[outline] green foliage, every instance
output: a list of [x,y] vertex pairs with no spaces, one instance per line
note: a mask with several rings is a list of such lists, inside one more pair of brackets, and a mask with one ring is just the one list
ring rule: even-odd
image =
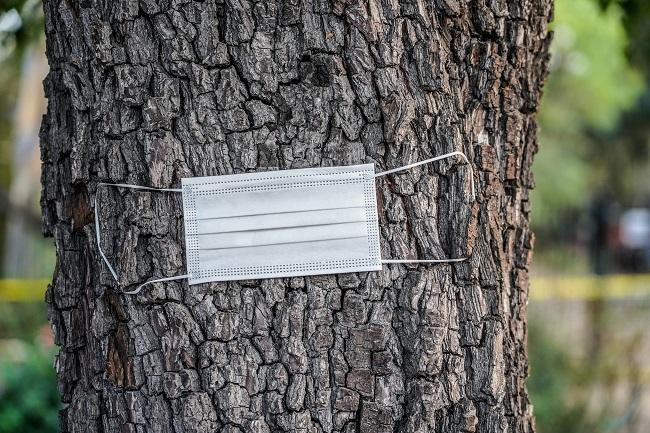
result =
[[642,75],[631,67],[625,55],[628,40],[623,24],[623,14],[619,6],[613,5],[602,11],[593,0],[556,0],[555,20],[552,26],[554,37],[552,48],[552,73],[546,88],[546,105],[541,114],[542,121],[550,121],[554,128],[572,132],[577,127],[589,126],[599,129],[610,129],[615,126],[621,111],[632,106],[643,88]]
[[566,346],[561,346],[548,336],[539,326],[531,326],[529,338],[529,359],[531,367],[531,375],[528,381],[528,387],[533,403],[538,433],[595,433],[603,430],[598,428],[603,422],[603,418],[593,419],[587,415],[587,393],[583,381],[584,373],[571,363]]
[[540,111],[540,150],[534,165],[536,188],[533,192],[533,225],[543,239],[557,233],[565,221],[575,221],[575,215],[586,208],[589,198],[607,179],[607,167],[599,169],[598,161],[605,161],[618,151],[614,148],[601,149],[594,144],[594,133],[604,134],[615,129],[623,112],[634,105],[645,87],[642,75],[631,66],[625,54],[628,41],[623,24],[623,12],[619,6],[613,4],[602,10],[594,0],[557,0],[553,29],[555,33],[552,48],[551,72]]
[[630,37],[630,43],[627,51],[633,63],[644,71],[647,79],[650,79],[650,2],[647,0],[600,0],[601,5],[605,8],[612,4],[616,4],[626,13],[623,21],[626,29]]
[[46,325],[47,309],[45,302],[30,303],[8,302],[0,302],[0,339],[16,338],[30,341],[38,337],[41,327]]
[[0,361],[0,433],[28,432],[33,433],[52,433],[58,430],[58,417],[59,399],[56,387],[56,379],[55,372],[52,366],[53,355],[51,351],[28,345],[25,349],[20,361],[15,361],[4,360]]

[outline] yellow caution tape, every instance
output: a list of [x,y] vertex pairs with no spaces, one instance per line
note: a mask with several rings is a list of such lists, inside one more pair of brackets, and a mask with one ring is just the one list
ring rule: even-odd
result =
[[52,279],[0,279],[0,302],[44,302],[45,290]]
[[[634,274],[624,275],[590,276],[538,276],[532,278],[530,296],[532,300],[549,300],[553,299],[576,300],[589,300],[609,298],[623,298],[646,297],[650,296],[650,274]],[[0,302],[43,302],[46,288],[51,281],[50,279],[0,279]]]
[[547,300],[554,299],[577,300],[614,299],[645,297],[650,296],[650,274],[617,274],[617,275],[595,276],[582,276],[532,277],[530,294],[531,300]]

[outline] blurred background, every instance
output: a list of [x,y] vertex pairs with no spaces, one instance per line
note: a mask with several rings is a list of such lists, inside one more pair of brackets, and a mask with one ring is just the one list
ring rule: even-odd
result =
[[[540,433],[650,432],[650,229],[650,0],[556,0],[551,70],[540,113],[540,150],[534,164],[536,187],[533,194],[533,218],[536,240],[529,312],[531,375],[529,385]],[[38,132],[45,105],[41,83],[47,72],[43,36],[43,21],[40,0],[0,0],[0,432],[56,432],[58,400],[52,363],[55,351],[42,297],[55,262],[52,242],[41,238],[39,202],[40,186]]]

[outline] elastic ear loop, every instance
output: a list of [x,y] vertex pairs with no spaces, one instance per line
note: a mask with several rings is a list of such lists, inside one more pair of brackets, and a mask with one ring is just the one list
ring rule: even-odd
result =
[[[97,197],[101,186],[109,186],[121,188],[160,192],[182,192],[182,189],[164,188],[156,188],[126,184],[102,183],[98,183],[94,200],[95,212],[95,217],[96,239],[99,252],[102,258],[116,282],[119,284],[119,280],[113,267],[110,263],[102,249],[101,244],[101,235],[99,219],[99,210]],[[189,278],[188,274],[176,276],[156,279],[145,282],[132,291],[124,291],[122,293],[134,295],[140,292],[144,286],[158,282],[162,282]]]
[[[475,201],[475,191],[473,167],[464,153],[459,151],[455,151],[411,164],[375,174],[375,178],[406,170],[422,165],[427,164],[454,156],[459,156],[470,166],[470,182],[471,198],[472,202]],[[442,263],[461,262],[466,260],[470,257],[462,257],[464,258],[440,259],[411,259],[381,259],[381,263]]]

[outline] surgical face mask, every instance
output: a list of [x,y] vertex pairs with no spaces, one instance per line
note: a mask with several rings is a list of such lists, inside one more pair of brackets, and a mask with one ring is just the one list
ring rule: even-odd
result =
[[[375,178],[454,156],[460,157],[469,165],[467,158],[462,152],[454,152],[384,172],[375,173],[374,164],[339,167],[327,167],[192,178],[183,178],[181,189],[162,189],[123,184],[99,183],[98,188],[105,186],[160,192],[181,193],[183,202],[187,274],[151,280],[126,293],[136,294],[147,284],[187,278],[189,285],[219,281],[287,277],[370,271],[380,271],[384,263],[438,263],[463,261],[468,258],[434,259],[381,259],[376,196]],[[95,219],[98,251],[117,282],[117,274],[102,250],[97,194],[95,200]],[[475,197],[473,174],[470,170],[471,199]]]

